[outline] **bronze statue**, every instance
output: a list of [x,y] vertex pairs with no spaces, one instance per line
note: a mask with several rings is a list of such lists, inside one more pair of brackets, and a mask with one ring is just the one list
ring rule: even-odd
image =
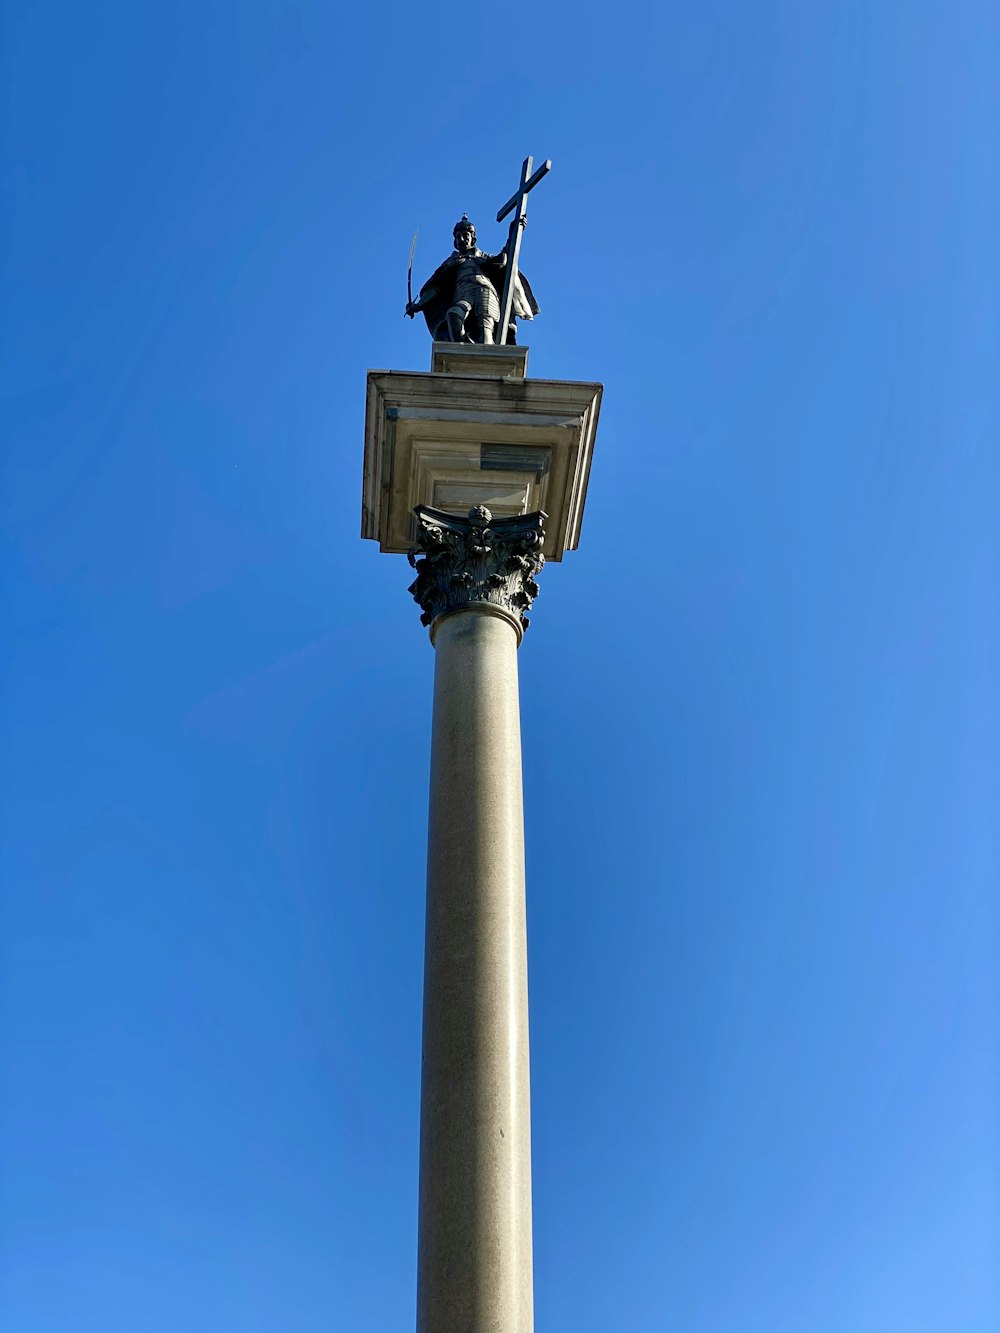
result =
[[436,341],[490,344],[516,342],[515,318],[532,319],[539,309],[527,279],[519,271],[514,274],[512,301],[506,337],[500,336],[501,300],[515,227],[524,227],[524,218],[513,221],[508,246],[497,255],[477,249],[475,225],[464,215],[454,228],[455,250],[435,271],[421,289],[416,301],[407,301],[405,313],[411,318],[418,312],[423,312],[429,330]]

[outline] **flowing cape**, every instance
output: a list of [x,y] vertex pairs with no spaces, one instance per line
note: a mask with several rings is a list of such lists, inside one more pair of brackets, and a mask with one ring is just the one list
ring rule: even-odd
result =
[[[420,290],[419,299],[423,300],[426,294],[433,294],[422,312],[432,337],[448,341],[446,318],[448,310],[454,303],[454,295],[460,256],[455,252],[439,266]],[[527,278],[520,268],[514,286],[512,309],[512,325],[516,318],[529,320],[539,313],[539,307]],[[493,284],[501,301],[507,268],[502,262],[503,252],[493,255],[477,250],[476,255],[484,274]]]

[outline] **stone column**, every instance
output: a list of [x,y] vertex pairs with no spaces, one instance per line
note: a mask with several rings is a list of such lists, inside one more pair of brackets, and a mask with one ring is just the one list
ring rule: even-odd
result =
[[417,510],[423,554],[411,592],[420,604],[436,650],[428,858],[421,1120],[417,1333],[531,1333],[533,1325],[528,1028],[523,827],[517,654],[542,561],[542,514],[493,522],[488,509],[474,509],[466,521],[420,506]]

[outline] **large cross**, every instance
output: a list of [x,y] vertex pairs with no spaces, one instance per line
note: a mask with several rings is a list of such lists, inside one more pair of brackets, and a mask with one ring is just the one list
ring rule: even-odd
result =
[[507,247],[508,258],[502,299],[499,343],[506,345],[518,270],[518,260],[526,211],[527,195],[551,168],[551,160],[546,160],[532,176],[533,159],[529,156],[524,161],[518,190],[497,213],[497,222],[501,222],[507,215],[516,210]]

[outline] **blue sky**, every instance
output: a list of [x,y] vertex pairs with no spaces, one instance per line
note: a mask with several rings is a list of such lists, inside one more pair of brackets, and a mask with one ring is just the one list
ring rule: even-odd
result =
[[591,1333],[994,1333],[1000,1325],[997,883],[998,115],[1000,20],[986,0],[493,7],[247,3],[7,3],[0,46],[5,105],[0,384],[5,635],[0,1012],[0,1323],[11,1333],[366,1333],[413,1324],[423,879],[432,652],[407,593],[406,562],[359,540],[365,370],[429,365],[427,333],[402,317],[410,235],[420,279],[449,252],[452,222],[467,210],[492,249],[504,235],[491,221],[528,153],[555,165],[532,197],[522,259],[543,309],[528,337],[533,375],[604,382],[605,397],[580,550],[546,571],[521,662],[529,890],[537,1329]]

